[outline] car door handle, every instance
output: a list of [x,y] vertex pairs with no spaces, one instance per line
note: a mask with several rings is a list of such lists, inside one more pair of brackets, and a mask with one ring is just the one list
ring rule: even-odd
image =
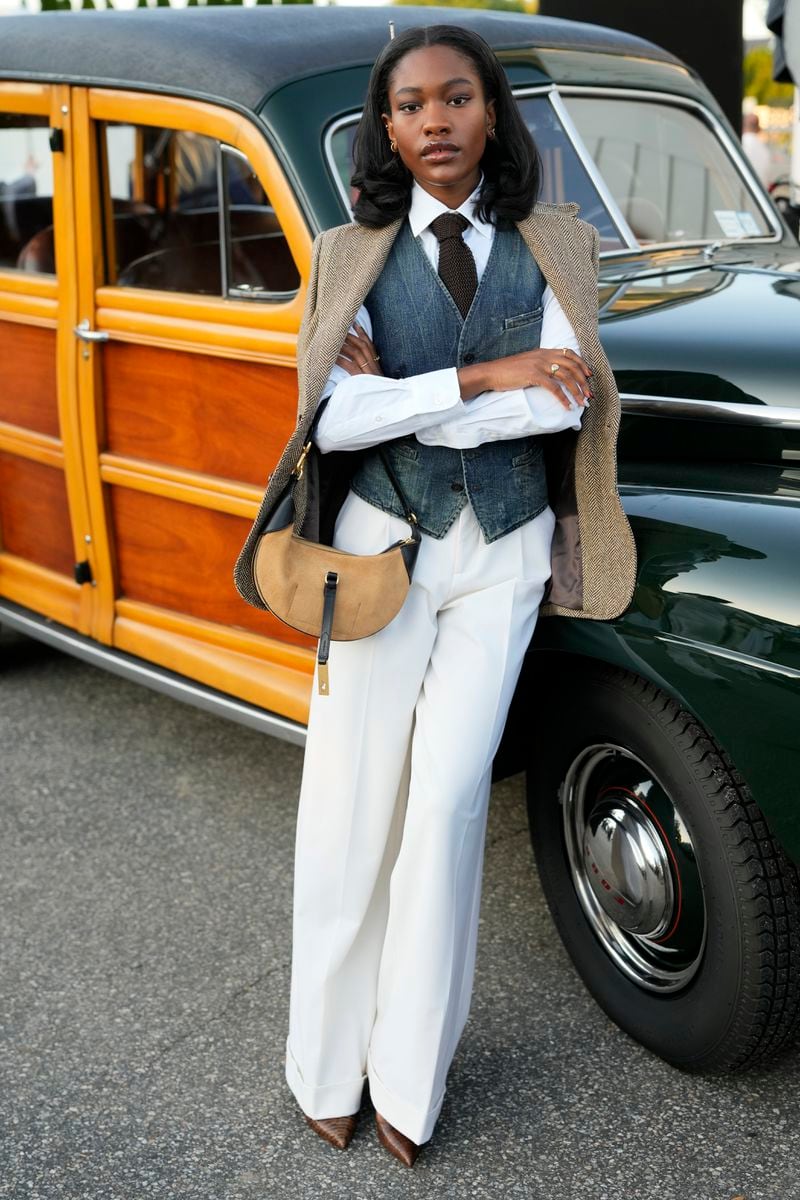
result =
[[109,336],[108,332],[104,332],[91,329],[88,317],[74,327],[74,333],[85,342],[103,342],[108,341]]

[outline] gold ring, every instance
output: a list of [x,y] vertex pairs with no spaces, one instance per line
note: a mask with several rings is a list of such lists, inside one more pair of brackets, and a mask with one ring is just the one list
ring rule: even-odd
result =
[[553,374],[557,373],[560,369],[560,364],[556,363],[551,363],[550,368],[551,373]]

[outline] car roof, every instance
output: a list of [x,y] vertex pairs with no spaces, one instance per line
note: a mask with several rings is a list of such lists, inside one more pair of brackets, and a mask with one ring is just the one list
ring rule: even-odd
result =
[[647,58],[661,62],[680,63],[674,56],[643,39],[595,25],[560,19],[484,10],[429,7],[387,7],[284,5],[243,8],[206,7],[54,12],[0,17],[0,79],[57,81],[152,90],[214,100],[251,113],[258,113],[268,93],[305,75],[373,62],[388,39],[388,19],[394,22],[398,32],[418,24],[456,23],[480,34],[496,49],[523,47],[568,49]]

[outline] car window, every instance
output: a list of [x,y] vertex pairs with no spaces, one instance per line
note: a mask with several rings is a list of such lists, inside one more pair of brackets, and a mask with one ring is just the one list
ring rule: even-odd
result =
[[55,273],[53,228],[53,180],[48,120],[42,116],[0,113],[0,267],[36,272]]
[[540,199],[546,203],[578,202],[580,206],[580,217],[597,226],[601,237],[601,250],[621,249],[625,244],[595,185],[587,168],[581,160],[571,140],[567,135],[548,96],[540,96],[518,98],[520,110],[541,155],[543,167],[543,185]]
[[105,122],[101,127],[101,155],[106,183],[106,279],[116,285],[215,296],[261,299],[282,298],[298,289],[300,277],[269,199],[246,156],[208,136],[189,131]]
[[[580,216],[596,225],[601,234],[601,248],[605,250],[622,248],[627,244],[616,225],[593,181],[590,172],[581,160],[571,140],[567,135],[547,94],[518,98],[519,107],[540,152],[543,168],[543,185],[540,199],[547,203],[579,202],[581,209]],[[351,207],[355,199],[355,193],[349,182],[352,173],[353,147],[357,123],[355,119],[335,126],[329,138],[331,164],[341,192]]]
[[706,123],[689,110],[676,105],[635,98],[564,95],[563,100],[582,139],[635,236],[643,244],[727,238],[762,237],[772,233],[758,204],[723,146]]
[[330,148],[336,176],[342,192],[348,199],[348,204],[351,208],[357,197],[357,189],[352,188],[350,183],[353,167],[353,150],[358,123],[358,119],[351,119],[339,125],[333,132],[330,138]]

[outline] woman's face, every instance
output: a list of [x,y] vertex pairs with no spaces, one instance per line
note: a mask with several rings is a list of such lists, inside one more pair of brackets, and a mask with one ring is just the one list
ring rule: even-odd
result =
[[483,154],[488,130],[495,126],[495,106],[493,100],[486,101],[481,81],[473,62],[448,45],[436,45],[409,51],[396,65],[389,81],[388,94],[391,113],[383,115],[388,137],[396,141],[398,155],[420,185],[451,208],[457,208],[477,186],[480,176],[479,164]]

